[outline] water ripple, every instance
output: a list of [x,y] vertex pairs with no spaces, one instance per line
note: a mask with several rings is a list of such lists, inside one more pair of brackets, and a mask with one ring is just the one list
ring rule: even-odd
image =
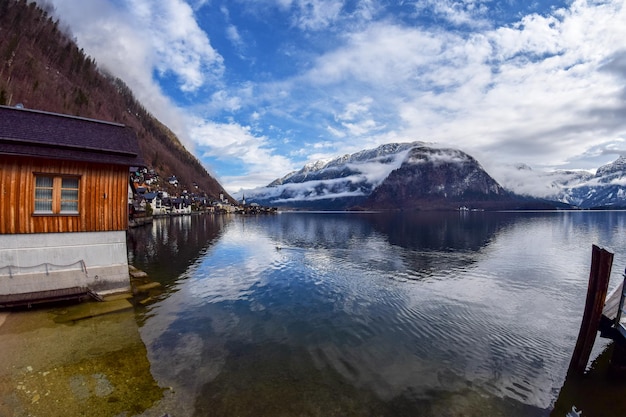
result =
[[[317,378],[326,391],[342,393],[345,387],[366,391],[365,397],[391,402],[404,401],[429,416],[458,402],[458,416],[468,411],[462,404],[503,405],[499,415],[545,415],[561,386],[580,320],[588,269],[587,248],[581,249],[576,242],[600,235],[592,228],[588,235],[572,234],[568,216],[562,225],[545,215],[522,216],[520,221],[496,215],[473,224],[469,218],[430,215],[405,221],[396,215],[368,220],[347,216],[321,220],[312,215],[292,215],[234,223],[212,248],[204,250],[170,286],[171,292],[150,309],[145,323],[158,329],[145,334],[163,334],[154,344],[163,358],[181,351],[173,341],[186,340],[181,334],[194,333],[202,363],[211,363],[219,350],[220,362],[235,369],[234,375],[250,375],[254,385],[266,383],[280,392],[288,385]],[[234,381],[233,398],[251,388]],[[626,247],[626,238],[607,234],[618,247]],[[204,376],[190,369],[190,375],[200,381]],[[255,364],[242,372],[240,363]],[[439,227],[430,227],[433,219]]]

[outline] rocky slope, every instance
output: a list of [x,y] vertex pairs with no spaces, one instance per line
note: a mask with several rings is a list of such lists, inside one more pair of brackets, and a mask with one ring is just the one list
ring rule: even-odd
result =
[[374,190],[365,203],[365,207],[393,209],[397,207],[428,209],[467,207],[477,208],[493,207],[511,200],[511,196],[491,177],[483,169],[473,157],[459,150],[453,149],[439,149],[422,146],[416,146],[410,150],[399,168],[391,172],[381,185]]

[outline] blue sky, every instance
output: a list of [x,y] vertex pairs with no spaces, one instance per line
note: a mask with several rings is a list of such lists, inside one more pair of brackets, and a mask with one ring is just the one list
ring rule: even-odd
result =
[[455,147],[472,154],[498,180],[506,186],[513,163],[525,163],[537,170],[566,169],[593,169],[626,153],[626,9],[625,1],[607,1],[371,0],[89,0],[47,0],[83,49],[103,68],[124,80],[150,112],[171,128],[229,192],[265,185],[310,161],[333,157],[390,142],[424,141]]

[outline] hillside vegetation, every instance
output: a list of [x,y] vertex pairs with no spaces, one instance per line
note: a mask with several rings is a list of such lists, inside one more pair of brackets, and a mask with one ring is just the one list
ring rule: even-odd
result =
[[[121,80],[101,71],[94,60],[85,54],[60,27],[60,22],[51,16],[51,10],[44,10],[34,3],[29,3],[25,0],[0,0],[0,104],[13,106],[21,102],[26,108],[67,114],[121,123],[131,127],[136,132],[144,161],[149,167],[154,169],[163,180],[172,175],[176,176],[180,184],[178,188],[206,194],[215,200],[223,190],[220,184],[208,174],[197,159],[186,150],[174,133],[152,116],[135,98],[129,87]],[[162,181],[164,190],[170,185]]]

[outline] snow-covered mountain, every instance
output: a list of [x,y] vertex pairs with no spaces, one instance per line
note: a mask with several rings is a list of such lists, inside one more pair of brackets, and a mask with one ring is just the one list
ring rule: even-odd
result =
[[500,172],[499,180],[506,189],[521,195],[528,195],[560,202],[584,209],[597,208],[626,208],[626,157],[622,156],[615,161],[598,168],[595,174],[582,170],[559,170],[550,172],[534,171],[527,165],[519,164],[504,172]]
[[375,188],[365,203],[366,207],[391,209],[398,208],[441,209],[457,208],[461,206],[476,208],[494,207],[511,200],[511,196],[489,175],[473,157],[457,149],[414,146],[408,152],[399,168],[391,172],[381,185]]
[[392,143],[325,161],[320,161],[306,165],[300,170],[272,182],[266,187],[243,191],[247,202],[270,206],[284,206],[314,209],[344,209],[357,207],[377,209],[396,209],[401,208],[424,209],[449,209],[462,207],[477,208],[522,208],[531,203],[548,209],[543,202],[518,198],[505,190],[489,175],[473,157],[457,149],[435,147],[421,142],[406,143]]
[[342,209],[362,203],[383,180],[394,170],[400,167],[410,149],[416,146],[423,146],[421,141],[411,143],[395,143],[382,145],[374,149],[366,150],[324,161],[319,161],[307,164],[301,170],[292,172],[281,178],[275,180],[266,187],[243,191],[247,202],[256,202],[262,205],[271,206],[283,206],[334,209]]
[[[421,141],[411,143],[394,143],[382,145],[374,149],[364,150],[353,154],[349,154],[329,160],[322,160],[307,164],[300,170],[288,174],[284,177],[276,180],[269,184],[268,187],[290,184],[302,183],[310,181],[323,181],[336,178],[344,178],[344,182],[348,181],[361,184],[367,188],[371,185],[376,186],[394,169],[398,168],[410,148],[423,145]],[[370,190],[364,192],[369,195]]]
[[596,208],[600,207],[607,208],[622,208],[626,207],[626,156],[621,156],[615,161],[598,168],[595,175],[580,172],[576,175],[572,175],[567,181],[562,181],[555,184],[560,187],[559,191],[554,197],[560,201],[582,208]]

